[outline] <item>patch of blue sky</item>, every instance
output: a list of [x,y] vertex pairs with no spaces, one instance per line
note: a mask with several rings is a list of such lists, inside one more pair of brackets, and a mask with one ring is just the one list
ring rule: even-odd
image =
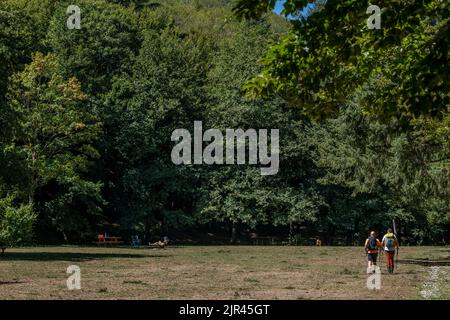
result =
[[[286,0],[278,0],[273,11],[277,14],[280,15],[284,7],[283,7]],[[315,5],[314,3],[310,3],[300,12],[300,16],[302,16],[306,18],[311,10],[312,9],[313,9]],[[288,19],[295,20],[299,19],[298,18],[298,16],[290,15],[289,14]]]

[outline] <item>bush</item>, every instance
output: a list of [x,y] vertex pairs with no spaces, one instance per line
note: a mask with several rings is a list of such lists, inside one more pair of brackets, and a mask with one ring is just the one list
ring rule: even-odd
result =
[[12,197],[8,197],[0,200],[0,246],[13,246],[25,243],[31,240],[33,229],[33,225],[37,217],[33,210],[33,206],[29,204],[16,207],[14,204],[14,200]]

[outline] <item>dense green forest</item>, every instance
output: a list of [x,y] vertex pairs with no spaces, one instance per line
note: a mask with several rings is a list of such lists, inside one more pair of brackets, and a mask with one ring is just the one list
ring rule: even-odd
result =
[[[0,0],[0,242],[11,246],[26,243],[90,243],[100,232],[115,232],[125,237],[137,233],[147,240],[160,236],[196,241],[224,233],[232,242],[245,242],[250,233],[279,236],[294,243],[307,243],[311,237],[320,236],[326,244],[358,244],[372,228],[381,232],[395,219],[402,242],[413,244],[441,244],[450,242],[450,174],[449,5],[444,1],[409,1],[407,5],[395,0],[383,19],[383,30],[364,30],[368,1],[319,1],[316,8],[292,21],[271,12],[275,1],[177,0],[146,1],[116,0],[76,0],[81,10],[81,29],[67,29],[67,8],[73,1],[41,0]],[[258,165],[173,165],[171,133],[178,128],[192,129],[195,120],[202,120],[204,128],[276,128],[280,130],[280,169],[277,175],[262,176]],[[294,15],[310,1],[287,1],[284,15]]]

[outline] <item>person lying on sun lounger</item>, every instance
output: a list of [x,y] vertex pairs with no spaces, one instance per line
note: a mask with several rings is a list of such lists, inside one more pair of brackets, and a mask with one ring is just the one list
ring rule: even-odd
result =
[[169,243],[169,238],[165,236],[162,242],[161,240],[160,240],[154,243],[149,243],[149,246],[157,246],[162,249],[166,249],[165,248]]

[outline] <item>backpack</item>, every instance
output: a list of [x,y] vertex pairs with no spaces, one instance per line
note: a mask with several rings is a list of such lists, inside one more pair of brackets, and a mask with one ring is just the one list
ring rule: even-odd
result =
[[371,251],[376,250],[378,249],[377,244],[377,239],[374,237],[370,237],[369,236],[368,241],[367,249]]
[[385,241],[385,250],[388,251],[395,251],[395,239],[393,235],[391,234],[390,234],[386,236]]

